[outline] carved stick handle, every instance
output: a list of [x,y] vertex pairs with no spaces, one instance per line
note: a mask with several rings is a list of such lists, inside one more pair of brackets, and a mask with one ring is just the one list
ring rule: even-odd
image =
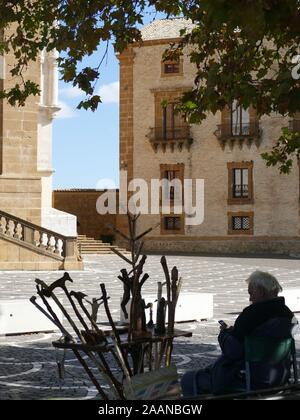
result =
[[129,376],[132,376],[131,368],[130,368],[127,357],[124,353],[122,346],[120,337],[115,325],[115,324],[112,318],[108,304],[107,294],[106,289],[104,284],[102,283],[100,286],[102,292],[102,296],[106,313],[114,335],[116,340],[116,343],[120,351],[124,364],[124,368],[126,369]]

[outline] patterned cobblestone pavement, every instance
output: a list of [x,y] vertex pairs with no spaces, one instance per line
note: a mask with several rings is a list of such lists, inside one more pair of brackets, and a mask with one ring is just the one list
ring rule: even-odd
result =
[[[214,294],[214,318],[205,321],[180,324],[181,329],[193,331],[193,338],[176,340],[174,348],[174,358],[180,374],[196,367],[206,366],[220,353],[217,345],[218,319],[223,319],[231,325],[238,314],[248,303],[247,287],[245,280],[250,273],[257,269],[268,271],[276,276],[284,288],[300,287],[300,260],[286,259],[242,258],[183,256],[169,256],[168,261],[169,267],[177,265],[184,282],[182,292],[208,292]],[[35,334],[16,336],[0,337],[0,399],[90,399],[96,396],[95,390],[71,352],[67,353],[65,362],[66,376],[61,382],[57,377],[56,357],[61,357],[52,346],[51,342],[59,338],[58,334],[51,333],[47,334]],[[108,293],[111,297],[110,304],[115,319],[119,320],[119,302],[123,287],[117,277],[124,263],[116,256],[107,255],[103,256],[89,256],[85,258],[85,271],[70,273],[74,281],[73,290],[81,290],[91,297],[99,297],[100,293],[99,283],[105,283]],[[0,272],[0,299],[29,298],[36,293],[34,280],[37,276],[48,284],[62,276],[60,272]],[[151,275],[144,287],[144,293],[156,294],[156,283],[164,279],[158,256],[148,256],[145,270]],[[300,337],[297,337],[296,343],[299,361]],[[100,320],[104,318],[103,312],[100,312]]]

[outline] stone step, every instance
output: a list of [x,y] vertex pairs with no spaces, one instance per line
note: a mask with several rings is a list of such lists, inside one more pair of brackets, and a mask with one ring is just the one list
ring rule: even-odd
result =
[[97,240],[91,237],[82,237],[78,236],[77,238],[78,242],[92,242],[96,241],[103,242],[102,240],[98,239]]
[[100,244],[96,243],[84,244],[79,243],[78,245],[83,248],[90,247],[100,247],[98,248],[105,247],[111,247],[111,244],[105,243],[98,243]]
[[87,253],[95,253],[93,254],[102,253],[109,253],[114,252],[109,248],[105,249],[99,250],[92,249],[94,250],[81,250],[81,255],[83,255]]
[[122,252],[129,252],[127,251],[126,250],[122,248],[112,247],[106,246],[108,247],[95,248],[97,247],[91,248],[81,248],[81,252],[92,251],[99,251],[112,250],[112,248],[115,248],[117,251]]
[[104,248],[86,248],[79,250],[82,252],[80,253],[91,252],[96,252],[100,251],[98,252],[105,251],[110,251],[111,249],[110,247],[106,247]]
[[82,255],[93,254],[98,255],[113,254],[113,251],[109,249],[110,250],[98,251],[86,251],[82,252]]
[[123,253],[128,253],[128,251],[127,250],[123,248],[115,247],[109,243],[106,243],[100,240],[97,240],[93,238],[89,237],[85,235],[78,235],[78,248],[81,254],[112,254],[114,253],[112,249],[113,246],[118,252]]
[[[97,255],[114,254],[115,254],[110,248],[109,250],[93,251],[85,251],[80,254],[83,255],[87,255],[92,254]],[[126,251],[122,251],[122,254],[128,254],[128,252]],[[121,252],[120,249],[119,252]]]
[[111,247],[112,245],[107,243],[103,243],[101,244],[79,244],[79,247],[83,248],[87,248],[92,247],[90,248],[99,247],[99,248],[106,247]]
[[109,243],[98,243],[94,242],[92,243],[80,243],[79,241],[78,246],[85,247],[94,247],[111,246]]
[[110,244],[106,243],[79,243],[79,246],[84,247],[95,246],[99,247],[106,246],[111,246]]
[[100,247],[105,246],[111,246],[110,244],[106,243],[91,243],[85,244],[80,243],[77,245],[83,247],[98,246]]
[[78,243],[104,243],[104,242],[100,240],[96,240],[90,239],[91,240],[85,239],[87,240],[78,240]]

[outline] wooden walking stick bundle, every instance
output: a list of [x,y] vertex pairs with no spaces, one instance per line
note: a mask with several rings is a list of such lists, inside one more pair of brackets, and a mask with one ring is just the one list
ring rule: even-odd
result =
[[[67,272],[63,277],[50,285],[49,286],[41,280],[37,279],[37,293],[40,297],[45,307],[43,308],[36,302],[36,296],[31,297],[31,302],[57,326],[59,327],[65,339],[52,343],[56,348],[71,349],[97,389],[102,398],[106,400],[111,399],[104,390],[101,382],[109,383],[110,389],[117,399],[124,399],[122,382],[113,372],[111,365],[111,360],[107,361],[105,355],[111,355],[120,368],[120,361],[115,353],[114,346],[108,342],[103,332],[99,329],[92,316],[88,311],[83,302],[86,295],[80,292],[69,291],[66,285],[67,281],[73,282]],[[62,289],[70,304],[76,318],[75,320],[66,307],[56,295],[55,292],[57,288]],[[54,301],[63,314],[72,330],[61,324],[58,317],[52,308],[50,299]],[[85,355],[92,361],[101,377],[103,381],[99,381],[91,368],[81,355],[81,351]],[[85,320],[83,314],[89,319],[93,328],[90,329]],[[99,299],[104,300],[104,304],[107,304],[108,298],[106,294]]]
[[[153,229],[149,229],[142,233],[137,233],[137,222],[139,215],[128,215],[129,237],[113,227],[115,232],[121,235],[128,243],[130,255],[126,255],[115,249],[114,252],[128,264],[129,268],[122,268],[118,277],[123,285],[123,297],[121,305],[125,318],[129,320],[127,340],[121,336],[109,308],[109,297],[104,283],[100,284],[101,296],[88,300],[88,296],[81,292],[69,291],[67,284],[74,282],[67,272],[61,278],[49,285],[36,278],[37,295],[41,298],[42,303],[36,302],[36,296],[31,297],[31,302],[58,327],[63,335],[63,339],[53,343],[56,348],[63,349],[71,349],[83,367],[102,399],[107,400],[112,397],[103,386],[103,382],[108,384],[114,398],[125,399],[123,383],[125,377],[128,383],[134,375],[152,370],[153,362],[156,369],[160,368],[164,354],[166,358],[166,365],[170,366],[173,338],[176,306],[181,286],[177,268],[173,267],[170,274],[165,256],[160,260],[165,275],[167,294],[166,298],[162,296],[162,283],[158,284],[159,306],[160,314],[157,318],[157,324],[155,330],[151,321],[146,325],[145,308],[150,309],[152,322],[152,303],[146,304],[142,296],[142,289],[149,276],[144,270],[147,258],[142,252],[144,248],[142,238]],[[100,305],[103,305],[111,330],[109,338],[99,327],[97,316]],[[63,325],[51,305],[53,300],[66,319],[68,325]],[[58,289],[63,292],[65,297],[70,305],[71,310],[64,305],[55,293]],[[165,313],[168,308],[167,332],[166,330]],[[89,360],[95,365],[97,374],[90,366]],[[130,312],[125,306],[130,302]],[[59,366],[62,373],[64,366]],[[100,380],[96,375],[100,374]]]

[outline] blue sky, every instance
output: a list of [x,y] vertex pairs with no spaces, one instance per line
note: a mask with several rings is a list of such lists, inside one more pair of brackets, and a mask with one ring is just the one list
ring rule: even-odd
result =
[[[107,57],[100,69],[101,74],[95,92],[100,94],[103,102],[95,112],[75,109],[77,105],[84,96],[79,89],[75,88],[71,85],[59,81],[59,104],[62,109],[53,123],[53,166],[55,170],[53,181],[53,188],[96,188],[98,181],[103,178],[109,178],[118,181],[119,138],[119,64],[111,45]],[[93,57],[89,64],[96,66],[102,55],[100,50]]]
[[[53,124],[53,165],[55,172],[53,178],[53,189],[82,188],[102,188],[106,186],[113,186],[104,179],[112,179],[118,186],[119,178],[119,63],[115,55],[112,44],[110,45],[107,56],[100,68],[100,78],[96,87],[95,92],[99,94],[103,102],[95,112],[75,109],[83,96],[80,91],[69,84],[59,81],[59,104],[62,108]],[[104,46],[89,59],[88,65],[97,67],[103,54]],[[149,11],[144,20],[145,24],[153,19],[154,14]],[[155,18],[163,18],[163,14],[157,14]]]

